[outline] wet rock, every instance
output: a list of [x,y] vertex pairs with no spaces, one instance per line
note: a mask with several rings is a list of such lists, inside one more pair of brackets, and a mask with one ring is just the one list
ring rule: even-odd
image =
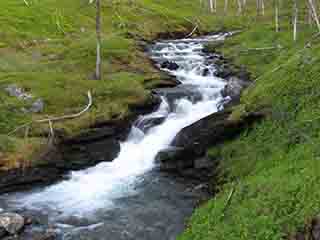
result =
[[170,61],[165,61],[161,64],[161,68],[170,70],[174,71],[178,69],[179,69],[179,65],[177,63]]
[[231,77],[230,79],[229,77],[227,84],[223,90],[222,93],[223,97],[227,97],[228,96],[232,98],[232,99],[236,98],[240,98],[240,97],[242,90],[249,86],[249,82],[238,78],[239,77]]
[[185,150],[181,148],[169,148],[164,150],[163,150],[158,153],[155,161],[160,164],[160,169],[164,171],[174,171],[174,172],[178,171],[182,171],[183,169],[192,168],[194,165],[193,161]]
[[6,228],[0,227],[0,239],[5,236],[7,235],[7,231],[4,229]]
[[236,76],[240,79],[244,81],[248,82],[250,81],[250,77],[251,77],[249,72],[247,71],[243,68],[240,69],[240,70],[236,72]]
[[210,146],[229,140],[235,137],[245,128],[246,128],[255,121],[264,117],[266,113],[258,112],[249,114],[242,119],[236,120],[230,120],[229,118],[231,110],[227,109],[213,114],[212,114],[181,130],[179,134],[175,137],[171,144],[174,148],[166,149],[158,154],[157,159],[160,165],[160,169],[163,171],[175,172],[185,177],[204,179],[212,177],[213,169],[217,159],[211,159],[206,157],[206,149]]
[[90,142],[88,141],[80,143],[75,142],[71,142],[67,143],[69,145],[64,145],[60,147],[60,149],[62,156],[62,161],[57,161],[56,167],[63,170],[79,170],[88,166],[92,166],[100,162],[109,162],[115,159],[120,151],[120,144],[118,140],[110,138],[102,139]]
[[209,68],[205,68],[203,71],[202,76],[204,76],[205,77],[210,75],[210,71]]
[[55,167],[49,164],[47,165],[31,168],[27,168],[23,170],[21,169],[14,169],[7,171],[0,171],[0,194],[10,192],[27,189],[29,187],[36,185],[41,185],[51,183],[63,176],[63,174],[60,170]]
[[40,98],[38,99],[31,105],[30,109],[27,110],[30,112],[35,113],[39,113],[44,111],[44,101]]
[[218,65],[217,70],[215,74],[216,76],[221,78],[226,79],[230,77],[234,74],[232,70],[228,64],[223,64],[219,66]]
[[140,120],[137,121],[135,125],[141,130],[145,133],[146,132],[151,128],[155,126],[159,125],[164,122],[164,120],[167,118],[164,116],[162,117],[158,117],[144,118]]
[[165,97],[171,109],[175,107],[175,104],[176,100],[184,98],[192,102],[200,101],[202,98],[202,94],[199,92],[198,88],[193,85],[190,85],[184,84],[182,85],[178,85],[177,87],[173,88],[165,88],[157,89],[153,90],[153,92],[161,96]]
[[5,214],[0,214],[0,228],[2,228],[6,230],[9,234],[14,235],[18,233],[23,229],[24,225],[24,218],[20,215],[13,213],[3,213]]
[[134,104],[130,104],[129,107],[132,112],[134,112],[135,115],[141,115],[147,113],[149,113],[157,109],[158,107],[161,103],[161,99],[159,96],[155,95],[151,95],[149,99],[147,101]]
[[156,161],[159,165],[161,171],[174,173],[190,179],[195,179],[203,181],[206,181],[212,176],[213,172],[212,170],[214,165],[214,161],[206,157],[198,157],[205,154],[204,149],[202,148],[191,149],[170,147],[172,148],[165,149],[159,152],[156,157]]

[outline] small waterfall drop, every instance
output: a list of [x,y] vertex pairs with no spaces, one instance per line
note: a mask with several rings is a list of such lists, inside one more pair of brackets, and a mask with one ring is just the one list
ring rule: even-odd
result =
[[[161,69],[176,77],[181,84],[178,88],[185,88],[192,96],[183,96],[177,95],[170,99],[165,92],[160,93],[162,102],[158,109],[153,113],[140,117],[132,128],[127,140],[121,143],[121,150],[119,156],[112,162],[104,162],[84,170],[71,172],[68,179],[56,184],[32,193],[18,193],[11,200],[13,204],[29,209],[54,212],[59,216],[69,216],[73,215],[80,216],[89,215],[103,209],[114,207],[114,200],[126,196],[136,194],[135,184],[139,177],[154,168],[155,164],[154,160],[158,152],[168,147],[176,135],[185,127],[217,111],[219,104],[223,99],[221,92],[225,85],[223,80],[214,76],[215,70],[214,66],[206,62],[208,56],[202,52],[205,42],[222,40],[230,34],[221,34],[202,38],[161,41],[151,46],[150,51],[151,58],[161,67],[165,61],[176,63],[179,67],[175,70],[165,68]],[[152,123],[156,119],[156,124]]]

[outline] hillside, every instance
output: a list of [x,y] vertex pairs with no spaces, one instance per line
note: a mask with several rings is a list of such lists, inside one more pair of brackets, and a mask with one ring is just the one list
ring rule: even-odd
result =
[[[282,8],[280,32],[276,33],[273,19],[274,15],[272,11],[266,11],[265,16],[257,17],[252,15],[254,24],[237,36],[229,40],[218,50],[231,59],[238,65],[243,65],[251,72],[254,82],[243,94],[240,105],[235,108],[231,118],[239,119],[253,112],[263,111],[268,113],[268,117],[242,133],[239,137],[220,146],[213,146],[208,152],[209,157],[220,160],[217,179],[212,184],[220,191],[215,197],[195,212],[187,231],[179,238],[180,240],[193,239],[229,239],[316,239],[310,232],[314,227],[320,207],[319,196],[320,181],[319,150],[319,139],[320,115],[319,105],[320,97],[319,80],[320,46],[316,28],[305,23],[306,11],[300,13],[297,42],[292,41],[291,7]],[[265,9],[273,9],[269,4]],[[291,6],[289,2],[282,6]],[[214,46],[208,48],[216,50]],[[295,234],[300,233],[300,238]]]
[[[207,5],[199,7],[199,1],[187,0],[135,0],[103,1],[103,77],[102,81],[92,80],[95,63],[95,8],[85,0],[56,1],[52,0],[29,0],[29,7],[21,0],[1,0],[0,5],[0,154],[0,169],[5,170],[22,167],[26,161],[34,167],[38,163],[31,161],[47,148],[48,124],[33,124],[26,138],[25,129],[9,134],[20,126],[33,120],[79,112],[87,104],[86,92],[91,89],[93,96],[93,107],[83,117],[53,125],[56,133],[61,137],[75,136],[95,124],[123,118],[129,115],[131,106],[146,104],[150,99],[150,88],[166,82],[167,77],[154,68],[144,52],[146,44],[160,36],[173,37],[187,36],[197,25],[195,35],[224,30],[239,30],[238,34],[229,39],[222,45],[207,45],[207,51],[220,53],[236,65],[245,67],[251,74],[253,83],[244,91],[239,105],[233,108],[232,118],[238,120],[254,112],[267,112],[267,117],[244,131],[236,138],[218,146],[211,146],[206,155],[213,160],[219,159],[218,169],[213,169],[216,175],[210,186],[217,192],[210,200],[197,208],[178,240],[298,239],[297,233],[304,235],[304,239],[312,239],[310,230],[320,210],[320,166],[319,162],[320,124],[320,39],[316,26],[307,24],[307,8],[304,2],[299,2],[299,19],[297,41],[292,40],[292,1],[283,1],[280,10],[280,32],[275,31],[273,2],[266,2],[265,15],[257,17],[255,1],[248,0],[246,10],[242,15],[237,15],[237,1],[230,2],[227,14],[223,13],[223,1],[218,2],[217,13],[209,13]],[[17,85],[46,103],[42,113],[24,113],[21,109],[29,106],[31,102],[22,102],[8,95],[3,89],[12,84]]]
[[[1,101],[0,110],[0,154],[2,168],[20,167],[25,160],[33,158],[46,148],[46,137],[48,130],[48,124],[34,124],[29,133],[29,138],[25,139],[25,128],[8,136],[16,128],[35,119],[42,119],[48,116],[59,116],[80,111],[87,103],[86,92],[91,89],[93,97],[93,106],[89,113],[80,118],[55,124],[54,128],[56,132],[63,136],[77,135],[79,131],[100,122],[123,118],[129,114],[129,106],[146,103],[150,95],[149,89],[165,80],[160,75],[145,56],[144,49],[145,42],[156,38],[159,33],[181,32],[188,34],[194,27],[194,23],[198,24],[200,29],[210,30],[211,18],[199,8],[198,4],[191,1],[165,1],[157,2],[145,0],[139,1],[103,1],[102,10],[102,35],[103,77],[102,81],[92,81],[95,64],[95,4],[89,5],[87,0],[56,1],[48,0],[43,1],[33,0],[29,1],[29,6],[25,5],[24,1],[16,0],[12,1],[0,1],[0,26],[1,30],[0,51],[1,56],[0,65],[0,97]],[[13,84],[33,95],[35,99],[40,98],[45,102],[44,111],[36,114],[24,113],[21,109],[31,104],[9,96],[3,89]]]

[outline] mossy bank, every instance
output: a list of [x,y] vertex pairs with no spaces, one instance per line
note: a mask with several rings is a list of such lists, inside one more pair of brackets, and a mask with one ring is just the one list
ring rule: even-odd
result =
[[[281,10],[281,32],[275,32],[273,9],[272,4],[266,6],[266,14],[260,17],[249,13],[256,11],[252,2],[246,16],[254,21],[238,35],[228,40],[223,46],[207,46],[212,51],[219,51],[239,65],[244,65],[252,74],[254,82],[244,93],[241,99],[241,105],[235,107],[232,115],[232,119],[239,119],[253,112],[264,110],[269,113],[262,122],[258,122],[246,130],[237,138],[218,146],[212,146],[206,154],[213,159],[219,159],[218,176],[213,183],[218,191],[214,198],[195,211],[186,231],[178,240],[201,239],[229,239],[317,239],[310,229],[320,211],[319,191],[320,187],[319,143],[320,113],[319,103],[320,99],[319,77],[320,67],[320,39],[316,34],[318,29],[305,23],[306,11],[300,13],[300,22],[297,42],[293,41],[292,25],[290,24],[291,12],[291,3],[286,1]],[[301,9],[305,9],[303,3],[301,3]]]
[[[184,36],[193,30],[195,25],[199,25],[197,34],[204,30],[209,31],[214,28],[210,23],[214,17],[203,11],[194,1],[165,1],[157,2],[145,0],[133,1],[102,1],[102,38],[102,54],[103,60],[102,81],[92,81],[95,65],[95,4],[89,4],[87,0],[58,2],[49,0],[42,1],[34,0],[27,1],[28,5],[19,0],[0,2],[0,25],[1,29],[0,52],[1,56],[0,63],[0,167],[5,170],[29,165],[38,164],[36,160],[47,148],[47,137],[49,130],[48,124],[33,124],[25,139],[27,129],[23,128],[13,134],[8,134],[18,127],[33,120],[41,119],[50,116],[59,116],[80,111],[87,103],[87,91],[91,90],[93,98],[93,105],[87,113],[79,118],[54,124],[54,129],[57,137],[67,138],[77,135],[88,128],[111,120],[126,119],[132,115],[132,106],[148,104],[150,100],[150,89],[154,86],[169,84],[171,80],[160,74],[144,54],[144,45],[164,32],[169,36],[174,36],[177,32]],[[24,101],[10,96],[4,89],[13,84],[32,96],[34,100],[41,98],[44,104],[43,111],[36,113],[27,113],[23,110],[29,108],[33,101]]]

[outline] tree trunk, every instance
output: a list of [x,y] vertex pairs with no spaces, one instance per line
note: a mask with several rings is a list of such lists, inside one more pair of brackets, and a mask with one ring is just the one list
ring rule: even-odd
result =
[[209,0],[210,10],[211,13],[215,12],[214,11],[213,0]]
[[98,80],[102,79],[101,78],[101,4],[100,0],[96,0],[96,36],[97,40],[96,59],[96,65],[95,78]]
[[241,0],[237,0],[238,6],[238,15],[241,15],[242,13],[242,1]]
[[261,4],[262,15],[264,16],[265,14],[265,7],[264,0],[260,0]]
[[320,23],[318,17],[316,8],[313,1],[312,0],[308,0],[309,6],[312,12],[313,18],[315,20],[317,27],[320,33]]
[[228,0],[225,0],[224,3],[224,14],[226,15],[227,14],[228,6]]
[[294,13],[293,16],[294,14],[293,25],[293,40],[296,41],[297,39],[297,27],[298,15],[298,11],[297,0],[294,0],[293,9]]
[[279,32],[279,0],[275,0],[275,28],[276,32]]

